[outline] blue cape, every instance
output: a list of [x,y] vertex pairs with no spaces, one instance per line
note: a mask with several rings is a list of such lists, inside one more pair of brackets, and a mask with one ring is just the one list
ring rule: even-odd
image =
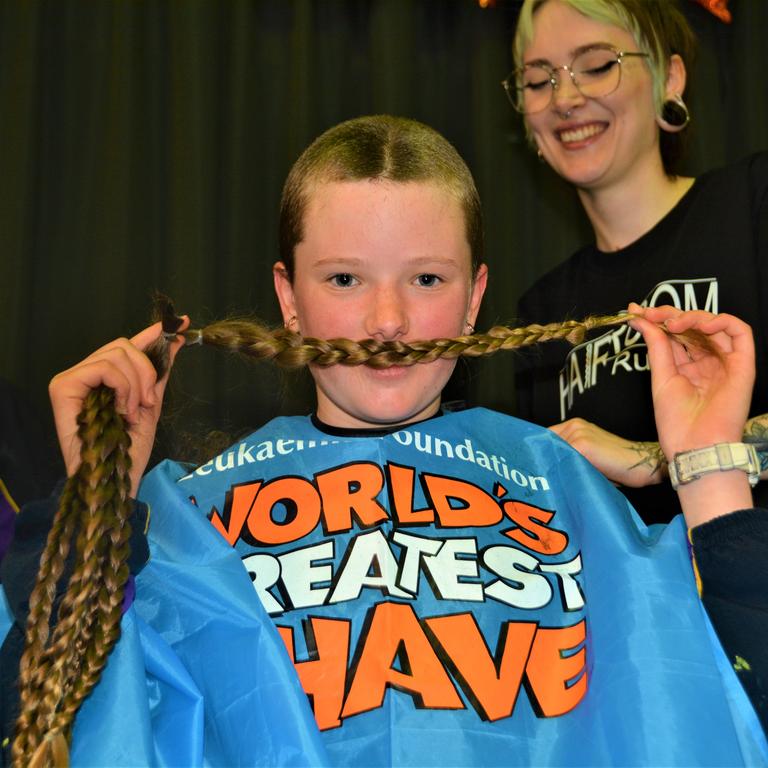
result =
[[150,562],[137,579],[137,599],[122,621],[123,633],[97,689],[78,714],[73,743],[73,765],[608,765],[768,765],[768,751],[755,716],[712,631],[696,592],[683,520],[648,531],[618,491],[552,432],[482,409],[443,416],[381,437],[333,437],[319,431],[305,418],[277,419],[197,470],[166,462],[144,478],[140,496],[151,505]]

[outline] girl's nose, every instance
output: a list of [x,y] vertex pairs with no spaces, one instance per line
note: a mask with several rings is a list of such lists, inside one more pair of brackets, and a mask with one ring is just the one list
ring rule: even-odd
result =
[[379,288],[371,298],[370,304],[367,310],[365,328],[366,332],[370,337],[384,341],[398,339],[408,332],[408,318],[404,299],[398,292],[390,288]]

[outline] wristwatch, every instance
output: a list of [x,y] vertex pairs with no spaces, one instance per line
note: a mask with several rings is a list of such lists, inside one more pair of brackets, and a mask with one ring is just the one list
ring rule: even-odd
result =
[[689,483],[708,473],[738,469],[747,472],[750,485],[755,486],[759,480],[760,468],[760,462],[755,446],[743,443],[721,443],[709,447],[678,453],[669,464],[669,476],[673,488]]

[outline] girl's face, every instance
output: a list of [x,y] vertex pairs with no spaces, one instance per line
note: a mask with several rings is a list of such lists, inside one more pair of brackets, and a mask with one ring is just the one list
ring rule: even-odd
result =
[[[467,323],[474,324],[486,283],[486,267],[482,266],[473,282],[463,211],[457,199],[435,183],[398,183],[374,179],[351,182],[328,182],[313,187],[304,217],[304,239],[295,247],[294,280],[290,283],[281,262],[274,266],[275,285],[285,322],[297,318],[291,326],[306,336],[353,339],[410,340],[452,337],[467,333]],[[311,367],[317,390],[319,420],[338,427],[369,427],[404,424],[432,416],[439,408],[441,392],[455,365],[455,361],[439,360],[433,363],[377,370],[367,366]]]
[[[635,173],[662,167],[661,163],[651,73],[641,57],[625,57],[621,65],[621,80],[615,92],[600,98],[586,98],[579,93],[566,70],[558,70],[559,84],[549,106],[542,111],[525,117],[537,146],[547,163],[560,175],[580,188],[593,190],[636,177]],[[541,62],[553,67],[569,65],[579,50],[596,43],[607,44],[622,52],[638,52],[639,48],[632,35],[621,28],[590,19],[558,0],[549,0],[535,12],[533,19],[533,37],[524,55],[524,63]]]

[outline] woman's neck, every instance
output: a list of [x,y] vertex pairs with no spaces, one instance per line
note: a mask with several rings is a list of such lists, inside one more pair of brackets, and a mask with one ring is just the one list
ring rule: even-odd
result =
[[597,189],[579,189],[578,194],[595,233],[597,247],[602,251],[609,252],[623,249],[647,233],[672,210],[691,187],[695,179],[684,177],[668,177],[659,166],[643,173],[624,178],[615,184]]

